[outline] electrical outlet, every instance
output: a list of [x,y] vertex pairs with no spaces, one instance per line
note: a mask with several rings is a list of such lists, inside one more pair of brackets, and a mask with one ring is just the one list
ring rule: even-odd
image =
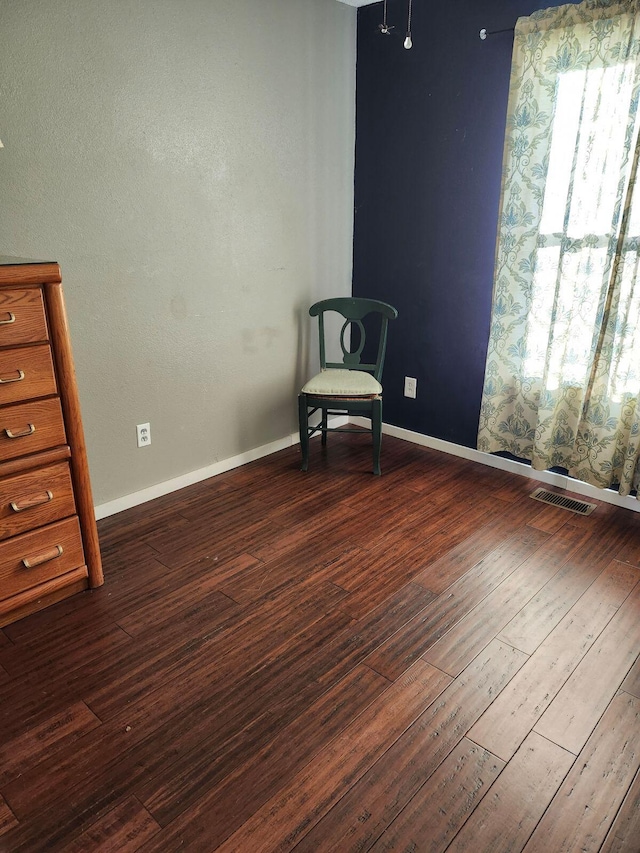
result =
[[137,447],[145,447],[151,444],[150,423],[146,423],[144,424],[139,424],[136,426],[137,436]]
[[404,396],[415,399],[417,395],[417,378],[407,377],[406,375],[404,382]]

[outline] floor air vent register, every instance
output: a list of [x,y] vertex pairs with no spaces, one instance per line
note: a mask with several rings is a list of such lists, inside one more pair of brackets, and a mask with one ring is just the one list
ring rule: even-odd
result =
[[553,506],[559,507],[584,516],[590,515],[595,510],[597,505],[567,497],[563,495],[545,490],[544,488],[536,488],[530,495],[531,498]]

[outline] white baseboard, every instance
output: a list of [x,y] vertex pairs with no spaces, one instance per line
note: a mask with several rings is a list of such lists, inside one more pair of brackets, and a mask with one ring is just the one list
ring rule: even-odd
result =
[[[640,500],[629,496],[625,497],[610,489],[600,489],[566,476],[547,471],[539,471],[532,469],[529,465],[500,457],[494,455],[391,425],[383,424],[383,433],[401,439],[502,470],[552,485],[573,492],[640,513]],[[369,426],[369,419],[354,417],[350,420],[357,425]]]
[[210,478],[291,446],[300,438],[296,435],[291,435],[284,438],[202,468],[113,500],[95,507],[95,515],[97,520],[104,518]]
[[[99,505],[95,507],[95,518],[99,520],[210,478],[289,447],[299,442],[299,434],[295,433],[270,443],[163,482]],[[332,417],[329,422],[335,426],[342,426],[349,422],[347,417]]]
[[[622,497],[611,489],[599,489],[566,476],[546,471],[536,471],[526,464],[499,457],[477,450],[388,424],[383,424],[383,433],[409,442],[532,479],[636,512],[640,512],[640,501],[631,497]],[[210,478],[289,447],[299,442],[299,435],[295,433],[281,439],[188,473],[105,503],[95,507],[95,517],[99,520]],[[369,426],[369,419],[356,417],[335,417],[330,420],[334,426],[341,426],[350,421],[360,426]]]

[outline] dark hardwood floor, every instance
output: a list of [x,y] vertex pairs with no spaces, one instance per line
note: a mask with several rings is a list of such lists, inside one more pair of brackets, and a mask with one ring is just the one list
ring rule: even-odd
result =
[[327,453],[313,442],[309,474],[300,473],[296,447],[100,522],[106,581],[102,589],[83,593],[0,630],[0,850],[139,853],[292,851],[299,853],[366,851],[434,851],[557,853],[568,851],[640,852],[640,515],[602,503],[588,519],[529,499],[536,482],[384,437],[382,478],[370,474],[370,444],[363,436],[331,437]]

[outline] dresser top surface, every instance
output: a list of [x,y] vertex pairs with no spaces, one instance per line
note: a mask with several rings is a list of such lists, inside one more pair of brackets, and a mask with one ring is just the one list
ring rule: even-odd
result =
[[61,283],[61,272],[57,263],[48,261],[36,260],[0,255],[0,286],[3,290],[9,288],[14,288],[21,285],[34,286],[39,286],[49,283]]
[[38,259],[31,259],[19,257],[0,255],[0,266],[30,265],[35,264],[44,264],[53,263],[55,262]]

